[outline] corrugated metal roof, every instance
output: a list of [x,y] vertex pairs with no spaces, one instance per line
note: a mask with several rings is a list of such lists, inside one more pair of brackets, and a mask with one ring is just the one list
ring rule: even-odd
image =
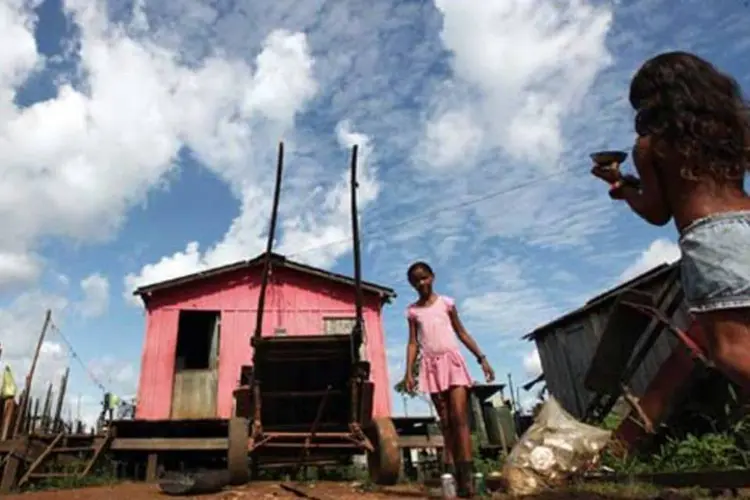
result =
[[[156,283],[140,287],[133,292],[134,295],[142,296],[154,292],[182,286],[242,269],[262,264],[265,252],[249,260],[245,260],[190,274]],[[303,273],[320,277],[329,280],[353,286],[356,282],[353,278],[317,268],[293,261],[280,254],[271,253],[272,263],[274,265],[296,270]],[[363,291],[383,295],[388,299],[396,297],[395,291],[391,288],[363,281],[362,286]]]
[[521,337],[525,340],[535,340],[555,329],[568,322],[574,321],[579,317],[586,314],[592,309],[597,307],[606,301],[613,300],[624,290],[630,288],[639,288],[664,277],[679,265],[679,261],[671,264],[662,264],[636,277],[602,293],[594,297],[588,301],[581,307],[562,316],[544,325]]

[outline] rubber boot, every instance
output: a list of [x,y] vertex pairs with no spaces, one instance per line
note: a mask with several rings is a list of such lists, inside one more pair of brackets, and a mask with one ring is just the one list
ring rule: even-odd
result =
[[473,462],[471,461],[456,462],[456,474],[457,494],[459,498],[474,498],[473,477]]

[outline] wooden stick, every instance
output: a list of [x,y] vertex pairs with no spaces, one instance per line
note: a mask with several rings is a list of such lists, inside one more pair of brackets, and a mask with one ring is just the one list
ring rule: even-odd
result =
[[50,381],[44,403],[41,417],[41,421],[40,432],[45,433],[49,432],[49,425],[51,406],[53,385]]
[[32,401],[34,401],[32,417],[32,422],[30,426],[30,430],[32,433],[36,431],[40,428],[40,416],[39,412],[40,408],[40,401],[38,397]]
[[354,145],[352,148],[350,168],[350,189],[351,215],[353,246],[353,255],[355,290],[355,319],[356,317],[355,329],[352,333],[352,341],[357,342],[353,347],[355,357],[358,354],[360,346],[365,340],[365,335],[363,317],[363,299],[361,272],[360,239],[357,200],[357,190],[358,186],[357,175],[357,168],[358,146]]
[[64,430],[64,426],[62,424],[62,413],[64,398],[65,398],[70,368],[68,367],[62,379],[59,392],[53,421],[52,422],[52,432],[61,432]]
[[30,390],[41,349],[51,318],[51,310],[47,309],[44,322],[37,344],[31,366],[26,378],[26,388],[22,395],[20,405],[20,410],[14,427],[13,436],[16,437],[21,429],[21,424],[27,408],[30,395]]
[[265,255],[264,256],[262,278],[258,298],[258,302],[256,314],[256,323],[253,338],[257,339],[261,337],[262,333],[262,325],[265,303],[266,293],[271,265],[273,245],[277,220],[280,193],[283,169],[284,148],[283,141],[279,145],[274,193],[271,217]]

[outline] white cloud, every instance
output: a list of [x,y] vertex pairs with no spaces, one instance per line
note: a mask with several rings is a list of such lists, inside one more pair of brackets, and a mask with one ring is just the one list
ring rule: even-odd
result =
[[537,349],[535,348],[525,355],[523,359],[523,367],[527,376],[531,377],[537,377],[542,373],[542,369],[541,360]]
[[[321,189],[308,195],[305,204],[298,213],[284,219],[284,201],[280,203],[280,242],[275,250],[303,262],[311,262],[318,266],[325,267],[331,265],[338,257],[351,249],[351,222],[349,169],[343,168],[335,183],[327,190]],[[267,194],[256,187],[247,187],[244,192],[241,213],[232,223],[220,242],[201,253],[198,242],[189,242],[185,250],[161,258],[157,263],[144,265],[139,274],[130,273],[125,278],[125,299],[136,305],[138,300],[132,296],[132,291],[139,286],[164,280],[205,269],[252,257],[264,250],[265,237],[259,229],[266,227],[269,214],[258,210],[259,206],[265,207],[271,203]],[[336,136],[345,160],[351,146],[358,145],[358,207],[363,210],[377,198],[379,189],[371,142],[367,136],[353,131],[349,121],[341,121],[336,128]],[[348,165],[348,161],[340,161],[343,167]],[[305,252],[305,248],[316,251]]]
[[[441,245],[447,238],[460,236],[478,246],[489,240],[513,241],[535,248],[581,247],[612,229],[612,202],[580,165],[583,147],[592,148],[591,137],[596,136],[596,142],[607,141],[613,132],[596,124],[624,111],[610,103],[626,89],[626,76],[617,74],[619,87],[594,88],[598,78],[611,69],[614,58],[606,45],[612,29],[613,7],[584,0],[567,0],[552,3],[539,0],[491,0],[467,3],[454,0],[434,0],[443,22],[439,40],[449,53],[449,75],[429,88],[412,157],[416,167],[414,184],[420,187],[403,193],[413,203],[434,206],[437,192],[442,200],[451,200],[460,206],[399,231],[400,242],[423,237],[431,247],[439,246],[449,254],[438,256],[445,261],[465,251],[465,245]],[[603,113],[600,100],[608,103]]]
[[110,356],[103,356],[103,357],[92,361],[88,363],[88,368],[92,376],[98,380],[104,387],[122,397],[132,394],[136,391],[138,378],[138,373],[136,368],[132,363],[117,359]]
[[103,394],[81,393],[77,393],[69,389],[68,394],[66,398],[63,409],[63,418],[67,421],[75,421],[80,420],[89,429],[95,425],[102,409]]
[[443,16],[442,42],[453,55],[454,84],[441,91],[453,102],[453,106],[440,105],[427,124],[426,157],[435,157],[438,165],[466,161],[459,151],[468,146],[469,156],[481,146],[488,148],[499,147],[515,159],[555,162],[563,150],[562,119],[576,108],[600,71],[613,61],[604,43],[612,20],[611,10],[578,0],[569,0],[553,3],[541,1],[487,1],[466,3],[459,0],[435,0],[435,5]]
[[31,254],[27,253],[0,252],[0,290],[11,288],[17,286],[27,285],[36,281],[40,275],[41,269],[40,260]]
[[[279,246],[278,252],[292,256],[296,259],[324,267],[330,266],[338,257],[350,251],[352,247],[351,235],[350,172],[348,168],[342,168],[342,173],[338,176],[338,180],[330,190],[321,193],[320,207],[318,211],[280,221],[283,232],[283,240]],[[347,153],[354,145],[358,145],[357,175],[358,179],[357,200],[360,213],[376,199],[380,190],[374,159],[373,145],[369,136],[353,131],[351,123],[345,120],[339,123],[336,128],[336,135],[339,146]],[[304,252],[295,255],[296,249],[319,249],[314,252]],[[341,160],[342,167],[348,163]],[[339,243],[331,245],[332,241]],[[342,155],[342,160],[347,156]]]
[[[43,325],[46,308],[51,308],[53,321],[58,324],[67,307],[68,303],[65,298],[36,291],[29,291],[20,295],[8,306],[0,310],[0,343],[3,347],[2,362],[11,367],[18,390],[22,390],[40,334]],[[69,360],[68,353],[60,339],[56,336],[53,328],[48,328],[35,371],[32,387],[32,396],[37,397],[43,396],[48,384],[53,383],[56,388]]]
[[40,236],[58,236],[91,242],[112,237],[123,223],[127,209],[144,200],[148,191],[164,183],[181,149],[186,148],[230,185],[244,207],[252,206],[254,210],[244,211],[228,231],[230,241],[212,250],[222,260],[243,256],[257,248],[264,220],[256,208],[268,200],[268,175],[257,167],[269,154],[256,148],[259,143],[265,149],[294,125],[294,116],[318,91],[311,72],[313,64],[305,34],[271,29],[252,65],[241,59],[224,58],[218,51],[198,62],[183,60],[180,53],[161,46],[145,35],[129,36],[127,27],[113,25],[106,19],[103,3],[71,1],[64,4],[80,31],[79,82],[62,79],[56,96],[21,109],[12,102],[16,90],[42,61],[33,38],[35,18],[22,2],[0,3],[0,23],[5,50],[0,51],[0,148],[3,152],[0,216],[6,221],[0,239],[0,284],[33,280],[39,273],[32,254]]
[[661,238],[652,242],[646,250],[642,252],[636,261],[625,269],[620,276],[620,281],[626,281],[646,272],[653,268],[665,263],[672,263],[680,259],[681,253],[679,246],[675,243],[665,239]]
[[81,302],[78,306],[81,313],[84,317],[94,317],[102,315],[107,309],[109,301],[109,283],[107,278],[98,273],[94,273],[83,279],[80,284],[84,296]]
[[472,167],[484,139],[484,131],[473,121],[470,108],[449,110],[426,123],[424,142],[417,152],[419,162],[438,169],[451,168],[467,169]]
[[477,260],[470,267],[466,268],[466,273],[471,276],[462,283],[459,293],[468,295],[460,303],[460,313],[473,328],[490,338],[497,339],[500,343],[515,342],[519,336],[553,318],[559,312],[541,288],[537,287],[535,281],[528,275],[531,263],[511,256],[499,256]]
[[[628,80],[639,62],[669,44],[710,54],[713,43],[723,47],[716,55],[732,62],[748,44],[743,16],[726,17],[720,9],[681,9],[686,22],[672,20],[674,13],[647,0],[608,6],[592,0],[511,0],[402,2],[366,10],[347,3],[236,2],[219,8],[202,0],[175,3],[67,0],[63,3],[82,38],[64,41],[71,53],[65,63],[71,74],[63,75],[38,53],[33,35],[36,21],[23,0],[0,0],[0,175],[0,215],[5,223],[0,239],[0,292],[33,282],[46,262],[38,241],[43,238],[101,242],[116,235],[129,210],[176,176],[184,149],[230,187],[240,210],[218,241],[160,241],[170,255],[146,261],[138,257],[125,281],[127,298],[133,287],[260,253],[269,216],[275,145],[282,138],[288,153],[278,249],[288,252],[328,245],[299,257],[325,267],[349,250],[347,147],[357,141],[366,152],[378,151],[362,164],[360,203],[363,211],[378,202],[378,212],[365,214],[366,265],[383,262],[372,278],[403,280],[403,265],[416,254],[451,266],[442,276],[472,283],[456,294],[467,321],[496,338],[511,339],[557,314],[559,304],[588,294],[592,279],[565,271],[589,264],[593,252],[602,259],[592,274],[611,279],[613,248],[624,253],[633,251],[618,238],[617,209],[583,163],[589,150],[621,144],[630,133],[625,98]],[[14,102],[20,87],[31,75],[58,82],[50,98],[22,109]],[[469,202],[490,192],[503,194],[391,230],[391,223],[449,203]],[[25,295],[29,327],[9,331],[37,332],[43,311],[40,291]],[[488,248],[504,248],[503,264],[488,274],[483,256]],[[132,11],[131,25],[116,25],[104,14]],[[29,357],[32,346],[14,342],[12,362]],[[22,323],[14,302],[0,318]],[[511,258],[527,252],[537,256],[535,263]],[[549,179],[544,175],[562,168],[570,175]],[[550,266],[546,277],[534,273],[542,261]],[[301,115],[312,104],[320,104],[309,117]],[[335,133],[342,148],[329,144]],[[709,29],[720,20],[724,30]]]

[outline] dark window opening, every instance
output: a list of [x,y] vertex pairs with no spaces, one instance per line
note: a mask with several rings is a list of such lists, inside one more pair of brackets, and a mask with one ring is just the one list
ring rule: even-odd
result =
[[192,370],[200,370],[215,369],[218,365],[220,330],[220,313],[216,311],[180,311],[179,315],[175,371]]

